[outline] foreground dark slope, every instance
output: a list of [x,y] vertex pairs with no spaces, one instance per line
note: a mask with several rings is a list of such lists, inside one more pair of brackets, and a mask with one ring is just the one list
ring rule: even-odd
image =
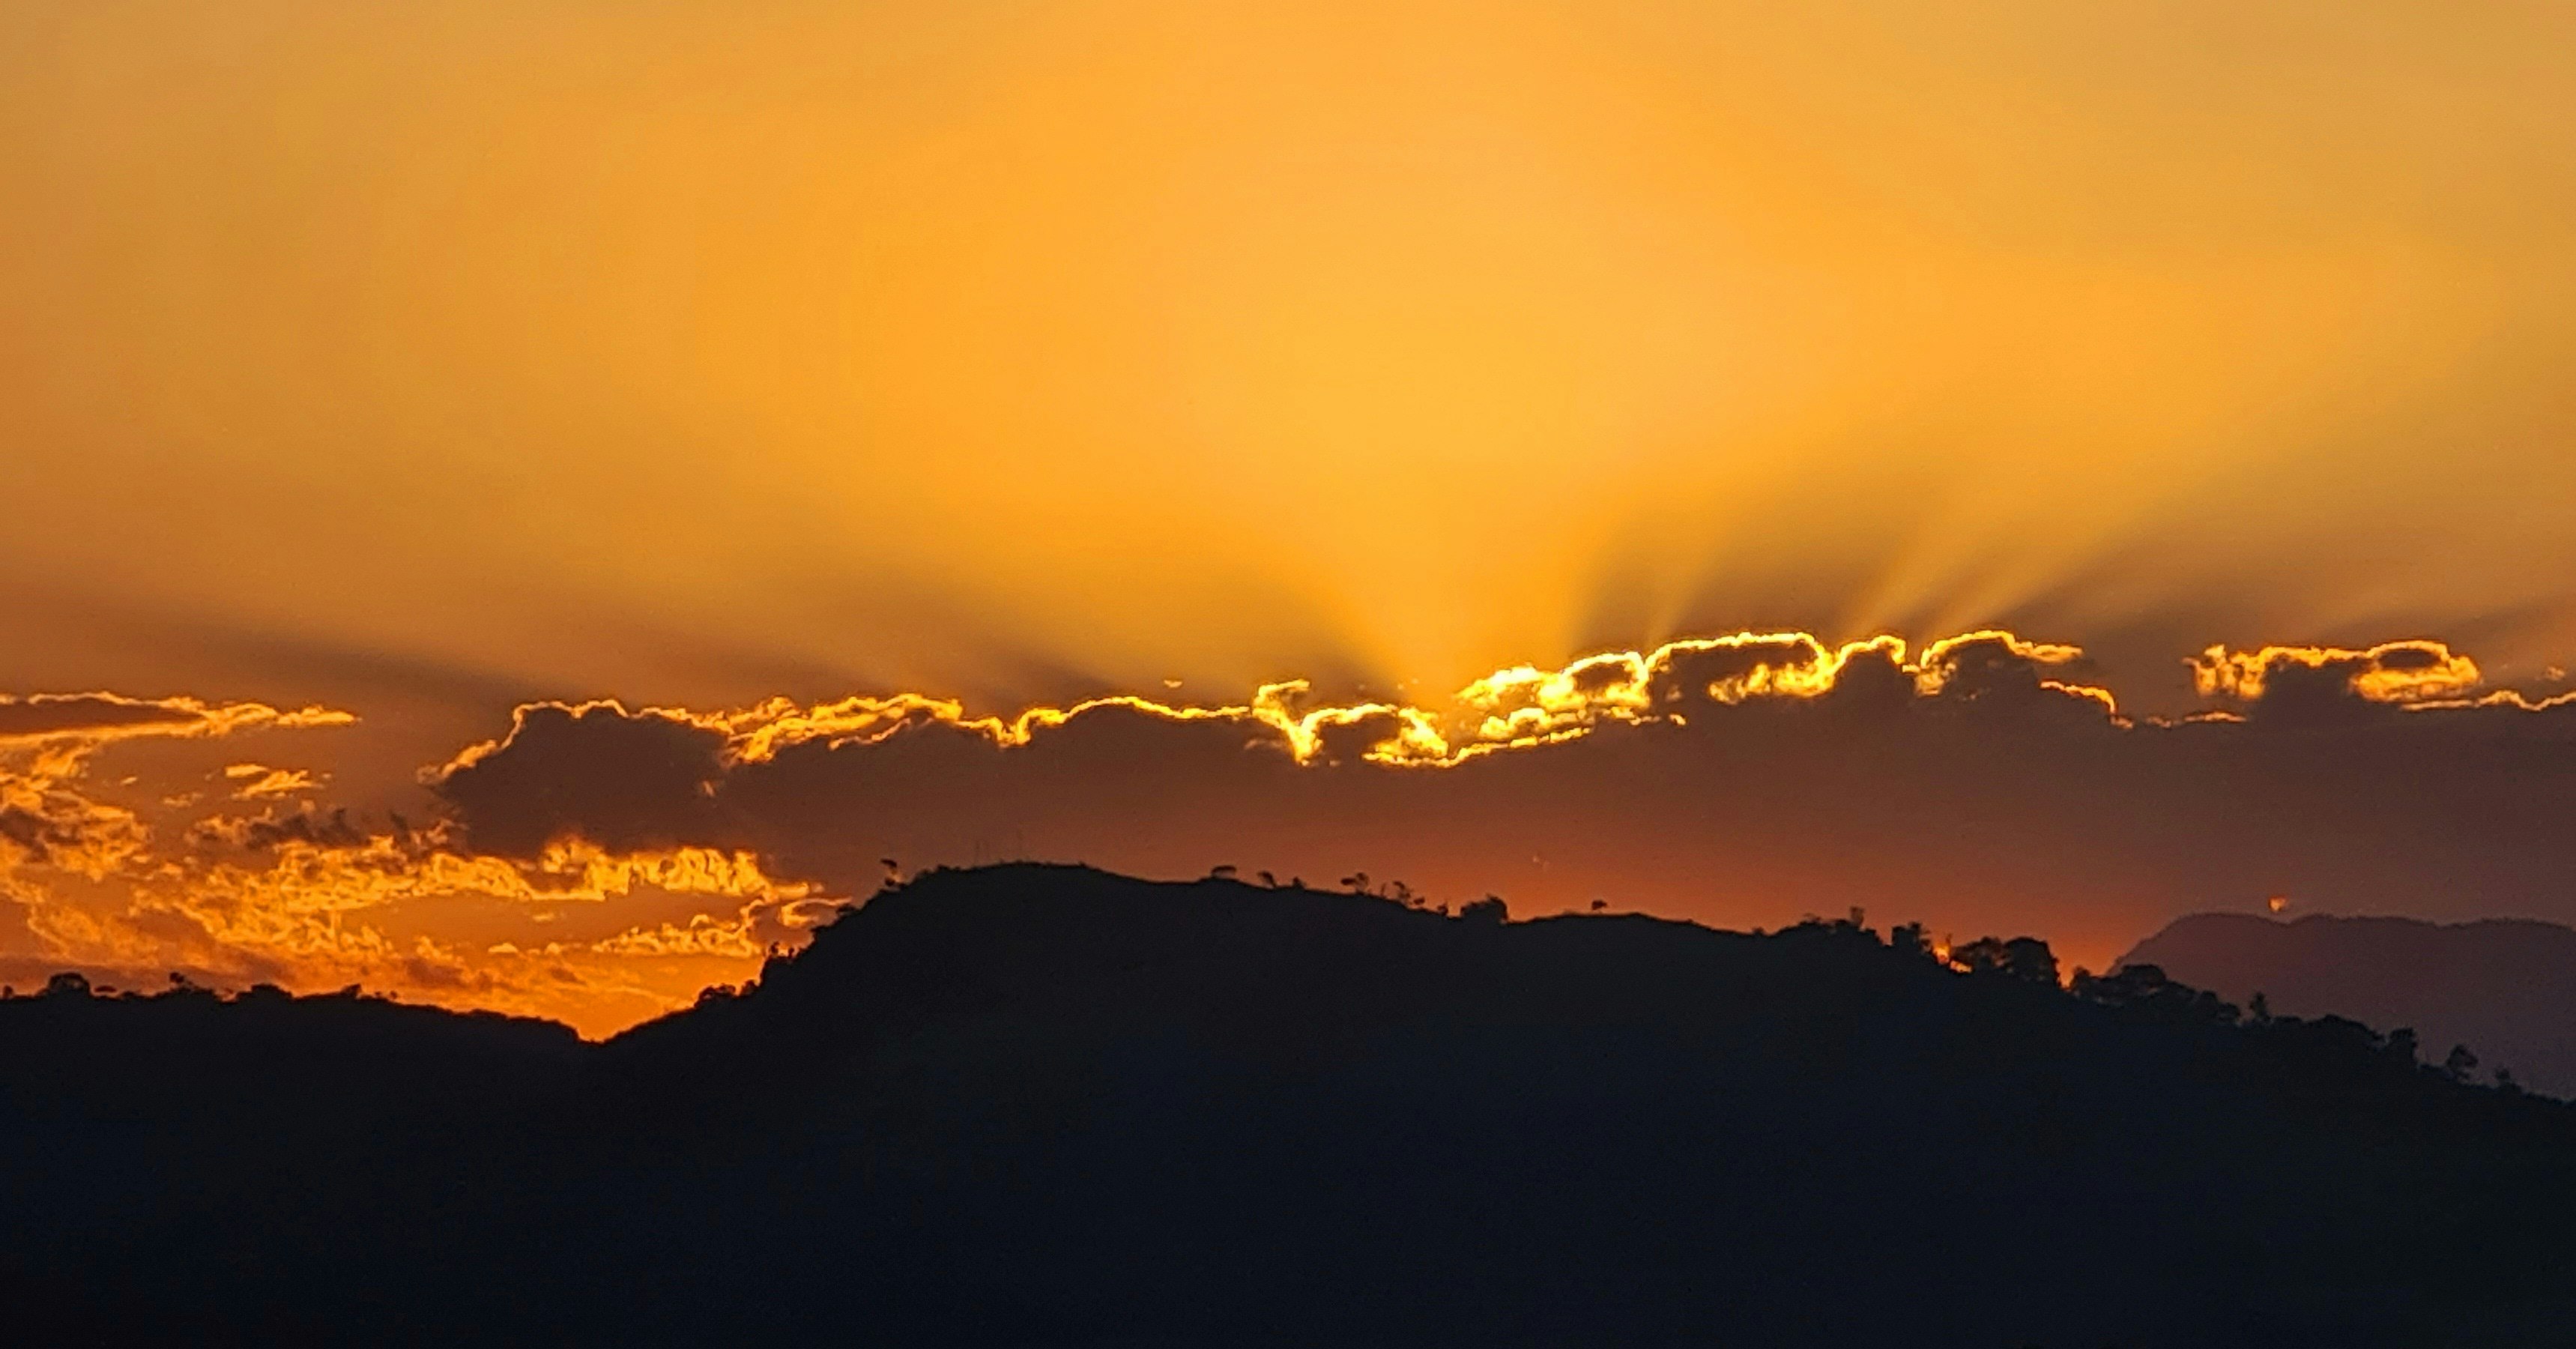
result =
[[189,1338],[524,1339],[1036,1344],[2552,1344],[2576,1315],[2576,1120],[2559,1104],[2451,1083],[2350,1022],[2240,1024],[2213,1000],[2139,976],[2068,992],[2000,970],[1964,976],[1842,923],[1757,938],[1638,918],[1458,919],[1365,897],[1231,884],[1153,885],[1071,868],[1009,867],[928,876],[847,916],[753,990],[585,1049],[544,1028],[355,1001],[48,998],[0,1005],[0,1127],[13,1317],[51,1335],[183,1329]]
[[2413,1027],[2434,1057],[2460,1043],[2484,1058],[2488,1069],[2507,1068],[2524,1086],[2553,1095],[2576,1098],[2576,929],[2526,919],[2437,924],[2409,918],[2308,916],[2289,922],[2242,914],[2202,914],[2179,919],[2139,945],[2125,960],[2157,964],[2175,979],[2243,1002],[2262,992],[2275,1012],[2307,1016],[2335,1013],[2376,1025]]

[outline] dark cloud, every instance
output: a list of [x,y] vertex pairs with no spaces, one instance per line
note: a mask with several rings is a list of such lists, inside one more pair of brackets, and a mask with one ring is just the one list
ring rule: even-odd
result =
[[20,700],[0,699],[0,738],[26,738],[60,735],[79,735],[141,727],[181,727],[205,722],[207,716],[202,708],[178,703],[136,700],[101,694],[40,695]]
[[273,808],[254,816],[212,816],[192,823],[185,834],[188,842],[198,847],[225,846],[253,851],[270,851],[291,842],[326,848],[352,848],[365,844],[370,834],[352,821],[347,808],[321,809],[305,802],[292,810],[282,812]]
[[[2314,908],[2576,916],[2576,708],[2392,702],[2448,666],[2439,647],[2255,657],[2226,718],[2132,722],[2081,681],[2077,653],[1989,634],[1938,645],[1909,665],[1884,646],[1849,651],[1821,695],[1708,696],[1758,665],[1813,667],[1825,653],[1798,640],[1690,653],[1657,676],[1652,714],[1593,722],[1579,737],[1431,766],[1362,758],[1401,728],[1388,713],[1325,726],[1302,764],[1277,729],[1247,714],[1187,720],[1116,704],[1033,727],[1022,744],[951,721],[918,721],[876,738],[804,739],[761,759],[727,761],[722,729],[661,714],[534,709],[510,739],[449,776],[440,789],[478,843],[524,849],[566,830],[609,846],[685,843],[758,850],[790,873],[863,892],[888,856],[908,867],[1018,855],[1085,860],[1149,873],[1189,874],[1219,862],[1319,880],[1362,870],[1457,899],[1501,891],[1527,908],[1610,900],[1739,923],[1863,904],[1968,930],[2027,930],[2063,937],[2076,952],[2116,950],[2172,914],[2292,892]],[[1608,686],[1577,675],[1587,697]]]
[[465,822],[468,840],[478,851],[529,858],[558,838],[575,833],[614,852],[662,848],[720,833],[710,797],[724,771],[720,758],[726,739],[722,732],[669,713],[635,712],[606,703],[577,706],[538,703],[520,708],[505,746],[488,754],[466,756],[444,771],[434,786]]
[[54,848],[69,841],[70,835],[63,825],[40,814],[15,805],[0,806],[0,839],[13,843],[39,858],[47,857]]

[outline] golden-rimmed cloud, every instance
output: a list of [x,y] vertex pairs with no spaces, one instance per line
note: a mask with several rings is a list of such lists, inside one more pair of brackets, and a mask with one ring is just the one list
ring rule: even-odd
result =
[[2214,645],[2190,660],[2196,689],[2202,696],[2235,706],[2356,699],[2372,703],[2407,705],[2455,701],[2476,694],[2485,680],[2476,662],[2441,642],[2421,639],[2389,642],[2363,649],[2311,646],[2268,646],[2244,652]]
[[1499,892],[1547,907],[1617,897],[1670,911],[1747,921],[1794,906],[1837,912],[1851,902],[1912,904],[1933,920],[2021,927],[2108,949],[2172,911],[2295,890],[2321,906],[2546,911],[2570,892],[2576,849],[2548,819],[2576,794],[2568,704],[2482,693],[2471,661],[2437,642],[2206,653],[2194,662],[2210,694],[2200,714],[2165,719],[2125,715],[2076,647],[1989,629],[1912,645],[1893,637],[1833,644],[1804,633],[1733,634],[1494,672],[1440,705],[1300,705],[1271,685],[1241,704],[1186,709],[1132,697],[983,717],[931,699],[702,713],[589,704],[523,707],[511,735],[440,768],[434,786],[475,846],[527,857],[572,836],[620,847],[737,847],[850,892],[872,885],[886,857],[908,866],[1027,854],[1175,875],[1223,862],[1279,876],[1403,875],[1440,894]]
[[189,697],[143,699],[102,692],[68,694],[0,695],[0,747],[55,740],[97,743],[144,737],[219,737],[257,728],[304,728],[353,724],[357,718],[349,712],[315,706],[286,710],[255,702],[212,703]]
[[0,971],[76,968],[148,983],[165,968],[216,985],[268,980],[313,989],[359,984],[423,1001],[553,1016],[599,1034],[685,1003],[709,983],[740,981],[771,951],[794,945],[834,907],[811,883],[773,880],[750,854],[695,847],[618,855],[571,840],[526,860],[474,853],[455,844],[445,826],[370,833],[351,824],[345,811],[307,810],[201,819],[174,848],[138,851],[105,885],[84,891],[60,883],[19,896],[35,951],[0,950]]
[[[2034,931],[2097,961],[2176,912],[2293,893],[2306,908],[2560,915],[2576,881],[2576,700],[2492,687],[2472,659],[2437,641],[2209,650],[2189,661],[2205,699],[2195,714],[2162,718],[2126,714],[2077,646],[1984,629],[1914,644],[1891,635],[1838,643],[1800,632],[1734,633],[1496,671],[1435,702],[1332,701],[1291,680],[1213,706],[1126,695],[996,713],[907,693],[708,710],[578,700],[521,704],[504,733],[422,770],[432,809],[417,823],[331,803],[328,770],[233,760],[204,776],[229,788],[163,818],[89,788],[102,722],[57,715],[0,782],[0,875],[19,917],[0,937],[0,974],[58,965],[132,977],[159,964],[210,982],[362,983],[410,998],[556,1015],[597,1034],[686,1003],[707,983],[731,983],[896,870],[1026,855],[1183,876],[1223,863],[1282,884],[1368,873],[1447,899],[1501,892],[1526,912],[1606,902],[1743,925],[1865,905],[1961,932]],[[166,710],[117,712],[127,726],[196,726]]]
[[[286,710],[254,702],[214,703],[188,697],[141,699],[101,692],[0,697],[0,885],[14,884],[10,876],[23,865],[41,865],[98,880],[142,855],[149,832],[133,809],[100,801],[80,785],[92,757],[107,745],[143,739],[212,739],[263,729],[296,729],[353,725],[354,715],[320,706]],[[251,787],[290,791],[298,780],[262,771]]]

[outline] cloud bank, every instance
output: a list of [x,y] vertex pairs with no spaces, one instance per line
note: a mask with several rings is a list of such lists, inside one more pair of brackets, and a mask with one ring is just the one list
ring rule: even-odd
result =
[[[759,960],[898,871],[1012,858],[1075,860],[1148,875],[1192,876],[1222,865],[1279,884],[1396,886],[1442,904],[1501,893],[1522,913],[1608,904],[1749,927],[1860,906],[1960,935],[2036,932],[2095,965],[2179,912],[2226,908],[2576,918],[2576,697],[2491,687],[2471,656],[2425,639],[2362,647],[2212,648],[2188,659],[2203,703],[2180,717],[2129,715],[2077,647],[1985,630],[1913,646],[1892,636],[1832,645],[1802,633],[1738,634],[1494,672],[1437,704],[1323,704],[1301,683],[1268,684],[1238,704],[1187,707],[1128,695],[998,717],[917,693],[707,710],[546,701],[518,706],[505,733],[420,770],[423,804],[410,815],[333,805],[326,740],[347,713],[92,695],[0,701],[0,976],[26,987],[65,967],[111,983],[275,981],[314,989],[355,983],[444,1003],[548,1014],[602,1034],[755,974]],[[202,761],[155,760],[150,780],[101,765],[149,749],[198,752]],[[245,759],[230,741],[313,748],[302,767]]]

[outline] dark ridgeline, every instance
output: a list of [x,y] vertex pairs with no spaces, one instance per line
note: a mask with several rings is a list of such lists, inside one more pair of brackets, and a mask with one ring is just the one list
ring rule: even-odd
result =
[[1844,922],[1756,937],[1622,915],[1505,922],[1497,905],[1449,916],[1374,897],[1233,883],[1149,884],[1073,868],[1013,866],[930,874],[849,914],[756,986],[592,1047],[549,1025],[336,998],[94,997],[73,988],[0,1005],[0,1275],[19,1342],[306,1342],[858,1343],[908,1345],[2315,1345],[2568,1344],[2576,1298],[2576,1111],[2552,1101],[2455,1081],[2353,1022],[2255,1021],[2142,970],[2060,991],[2038,942],[1968,946],[1969,975]]
[[2336,1013],[2376,1025],[2413,1027],[2430,1056],[2440,1057],[2456,1043],[2484,1057],[2486,1070],[2504,1068],[2527,1089],[2576,1098],[2576,929],[2527,919],[2438,924],[2409,918],[2308,916],[2288,923],[2257,915],[2205,914],[2179,919],[2139,945],[2124,960],[2157,964],[2176,979],[2244,1003],[2261,992],[2274,1012],[2302,1015]]

